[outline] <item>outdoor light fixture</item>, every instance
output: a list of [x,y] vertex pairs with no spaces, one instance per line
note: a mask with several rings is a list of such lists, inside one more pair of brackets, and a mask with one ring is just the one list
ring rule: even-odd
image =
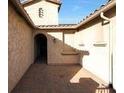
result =
[[53,42],[56,43],[56,38],[53,38]]

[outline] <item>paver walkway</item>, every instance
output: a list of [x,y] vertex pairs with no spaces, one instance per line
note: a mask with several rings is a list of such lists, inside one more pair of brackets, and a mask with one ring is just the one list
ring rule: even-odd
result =
[[[28,70],[11,93],[96,93],[96,88],[100,85],[92,79],[90,78],[81,78],[79,83],[71,83],[70,81],[81,68],[81,66],[80,65],[76,65],[60,66],[52,66],[44,64],[33,64]],[[100,93],[102,93],[101,91]]]

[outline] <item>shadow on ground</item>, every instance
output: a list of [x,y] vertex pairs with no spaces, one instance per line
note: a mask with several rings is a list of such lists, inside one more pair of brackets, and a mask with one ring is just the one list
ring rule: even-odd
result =
[[[80,65],[76,65],[60,66],[52,66],[44,64],[33,64],[25,74],[11,93],[96,93],[96,89],[98,88],[99,84],[90,78],[81,78],[79,83],[70,83],[70,79],[81,69],[81,67]],[[109,93],[107,92],[99,92],[102,93]]]

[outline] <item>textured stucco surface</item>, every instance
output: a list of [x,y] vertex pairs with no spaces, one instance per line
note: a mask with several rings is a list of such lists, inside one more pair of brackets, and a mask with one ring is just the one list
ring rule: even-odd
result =
[[[33,4],[29,6],[24,7],[30,17],[36,26],[37,25],[58,25],[58,7],[60,6],[49,2],[44,1],[46,0],[41,0],[40,2]],[[42,12],[43,16],[41,17],[39,17],[39,8],[42,8],[43,10],[43,14]]]
[[[110,82],[110,77],[111,73],[110,69],[111,61],[111,57],[109,56],[109,52],[111,52],[112,54],[112,49],[113,47],[113,55],[115,58],[115,51],[113,46],[115,46],[115,41],[116,25],[116,21],[115,23],[116,17],[116,12],[115,7],[111,9],[104,14],[106,17],[110,18],[111,22],[109,23],[104,24],[105,21],[100,18],[97,18],[88,23],[84,25],[80,31],[75,34],[75,40],[77,43],[75,47],[78,49],[84,50],[89,52],[89,55],[81,58],[82,60],[81,64],[82,64],[84,68],[90,71],[96,75],[97,76],[104,80],[105,82],[109,84]],[[115,59],[113,59],[114,73],[115,71]],[[79,46],[77,45],[81,44],[84,46]]]
[[8,20],[9,25],[8,28],[9,29],[8,34],[9,32],[8,38],[8,42],[9,48],[8,46],[9,51],[8,52],[9,58],[8,67],[9,73],[8,77],[9,87],[9,92],[14,88],[17,83],[21,78],[30,65],[33,61],[33,46],[32,33],[31,29],[24,19],[18,15],[14,9],[14,7],[9,4],[8,10],[9,8],[8,17],[9,17]]
[[[68,33],[64,32],[64,36],[63,33],[59,31],[58,32],[54,32],[48,33],[44,31],[48,31],[47,30],[41,31],[35,31],[34,35],[39,34],[37,33],[42,33],[46,35],[48,39],[48,64],[69,64],[79,63],[85,68],[93,73],[97,76],[104,80],[108,85],[110,81],[110,59],[109,52],[112,52],[112,42],[114,46],[115,44],[114,40],[115,38],[116,28],[116,24],[115,19],[116,21],[115,7],[105,13],[105,16],[109,17],[111,21],[111,23],[104,24],[105,21],[98,17],[91,21],[81,27],[80,28],[78,32],[74,33]],[[62,55],[63,51],[64,51],[68,54],[69,52],[73,52],[76,50],[80,54],[76,55],[67,55]],[[115,51],[113,46],[113,56],[115,56]],[[115,59],[113,60],[114,64],[114,69],[115,67]],[[54,39],[55,37],[56,41],[54,43]],[[110,33],[111,31],[111,36],[109,35]],[[113,41],[112,39],[113,37]],[[110,38],[110,42],[109,40]],[[64,45],[63,43],[64,41]],[[110,50],[109,48],[110,46]]]
[[[64,33],[58,30],[58,32],[53,32],[49,33],[45,30],[43,30],[45,31],[32,29],[20,15],[15,11],[13,7],[9,4],[9,32],[9,59],[9,92],[12,90],[32,63],[33,63],[34,59],[34,37],[38,34],[44,34],[47,38],[47,49],[48,51],[47,56],[48,64],[78,64],[80,63],[83,67],[102,79],[107,83],[109,83],[109,42],[109,38],[110,38],[112,42],[112,38],[109,37],[109,24],[103,25],[101,18],[97,18],[79,28],[79,32],[73,33],[68,33],[64,32]],[[111,32],[114,32],[113,35],[115,35],[115,20],[116,20],[115,13],[115,8],[112,9],[105,15],[111,18],[111,25],[110,23]],[[115,45],[115,42],[113,42],[113,45]],[[115,56],[115,50],[113,55]],[[115,60],[114,63],[115,65]]]
[[[48,58],[47,56],[48,60],[47,63],[51,65],[58,64],[79,64],[80,55],[78,54],[74,55],[74,54],[63,55],[63,53],[62,55],[63,51],[75,52],[76,51],[72,48],[74,47],[72,47],[66,43],[63,43],[63,39],[62,32],[57,32],[57,34],[54,33],[56,32],[48,33],[44,31],[44,32],[37,30],[35,30],[33,36],[34,34],[34,38],[37,34],[44,34],[47,38],[47,46],[48,44],[47,49],[48,53],[47,54]],[[54,40],[55,38],[55,42]]]

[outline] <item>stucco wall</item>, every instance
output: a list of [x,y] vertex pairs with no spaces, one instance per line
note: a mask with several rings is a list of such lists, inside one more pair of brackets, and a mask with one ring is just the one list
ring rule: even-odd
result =
[[[92,26],[82,30],[83,31],[78,32],[75,37],[79,39],[78,41],[77,39],[78,43],[77,45],[81,45],[81,44],[84,46],[78,46],[76,47],[82,50],[90,52],[89,53],[89,55],[83,56],[81,64],[83,67],[95,74],[106,81],[110,80],[109,79],[108,74],[109,76],[108,70],[109,72],[109,68],[108,65],[109,67],[108,50],[108,43],[107,42],[104,41],[103,36],[103,29],[101,29],[102,27],[101,23],[96,23],[98,24],[95,24]],[[103,44],[103,45],[100,46],[100,44]],[[105,45],[106,43],[107,43],[107,45]],[[94,45],[95,44],[97,45]]]
[[111,23],[112,27],[113,31],[112,29],[113,32],[113,86],[116,90],[116,58],[115,60],[116,56],[116,16],[115,16],[111,19],[112,23],[112,25]]
[[[113,42],[115,39],[115,25],[116,27],[115,18],[115,8],[114,8],[109,11],[107,11],[109,12],[105,15],[111,19],[110,27],[109,28],[109,24],[103,24],[103,20],[101,20],[101,18],[97,17],[99,18],[95,19],[88,23],[83,26],[80,30],[80,31],[75,34],[75,46],[76,48],[81,50],[88,51],[89,53],[89,55],[84,56],[80,59],[82,60],[81,62],[82,66],[94,74],[99,77],[107,83],[105,84],[109,84],[110,78],[110,64],[109,51],[113,51],[111,50],[109,50],[109,44],[112,46],[112,41],[114,46],[115,44],[115,42]],[[112,33],[114,33],[113,40],[112,39]],[[109,33],[111,30],[111,38],[109,34]],[[111,43],[109,43],[109,38],[110,38],[110,41]],[[114,62],[114,67],[115,65],[115,60]],[[114,53],[113,55],[115,55],[115,50]],[[112,49],[112,47],[110,48]]]
[[43,31],[45,32],[38,30],[40,31],[36,30],[34,32],[34,37],[38,34],[44,34],[47,38],[47,46],[48,44],[47,48],[48,54],[47,52],[48,56],[47,54],[48,58],[48,62],[47,63],[51,65],[58,64],[56,65],[61,64],[79,64],[80,56],[77,52],[77,55],[75,51],[68,43],[63,43],[63,32],[47,32]]
[[[48,60],[48,64],[78,64],[80,63],[83,67],[102,79],[107,83],[109,83],[109,33],[111,27],[111,32],[115,32],[115,8],[109,11],[106,16],[110,17],[111,19],[110,29],[108,24],[103,25],[103,21],[99,17],[84,25],[80,28],[79,32],[74,33],[63,32],[57,31],[59,32],[47,32],[45,29],[44,31],[32,29],[16,12],[13,8],[13,7],[9,5],[9,39],[9,88],[9,92],[11,91],[23,75],[30,65],[34,61],[34,57],[33,52],[34,54],[34,50],[33,46],[34,46],[33,40],[34,42],[34,37],[38,34],[44,34],[47,38],[47,42]],[[42,22],[50,23],[46,21],[48,20],[43,21],[42,19]],[[113,42],[113,45],[115,45],[115,42]],[[115,50],[113,55],[115,56]],[[49,20],[49,17],[48,19],[51,23],[52,21]],[[57,22],[54,18],[53,20]],[[53,7],[56,8],[56,7],[57,6]],[[115,60],[114,63],[115,65]]]
[[33,46],[32,31],[31,29],[24,19],[18,15],[13,6],[9,3],[8,11],[9,9],[8,16],[8,25],[9,23],[8,30],[9,30],[8,33],[9,33],[8,38],[8,44],[9,48],[8,46],[9,52],[8,50],[9,59],[8,57],[9,63],[8,61],[8,66],[9,74],[8,72],[9,88],[9,92],[13,89],[18,82],[26,71],[33,61]]
[[[29,6],[26,6],[25,9],[31,18],[35,25],[58,25],[58,7],[60,6],[49,2],[47,2],[44,0],[43,1],[41,0],[41,1],[36,3]],[[39,8],[42,8],[43,10],[43,16],[41,19],[39,16]]]

